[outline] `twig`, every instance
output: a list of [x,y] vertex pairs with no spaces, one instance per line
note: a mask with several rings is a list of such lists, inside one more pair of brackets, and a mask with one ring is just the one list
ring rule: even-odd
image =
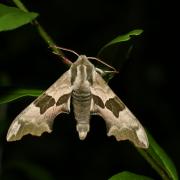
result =
[[[69,66],[71,65],[71,62],[69,61],[64,61],[64,57],[65,57],[63,53],[60,49],[56,48],[57,46],[53,39],[51,38],[45,30],[39,23],[37,20],[35,20],[32,22],[32,26],[33,24],[37,29],[39,33],[42,38],[48,45],[54,53],[59,55],[63,61],[63,63],[64,63]],[[13,1],[17,7],[23,11],[28,12],[29,12],[28,10],[20,0],[13,0]]]

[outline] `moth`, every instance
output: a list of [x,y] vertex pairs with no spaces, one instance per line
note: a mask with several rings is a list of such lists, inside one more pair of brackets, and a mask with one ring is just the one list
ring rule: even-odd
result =
[[62,76],[51,86],[19,114],[12,123],[7,134],[7,141],[13,141],[20,140],[24,135],[31,134],[37,136],[41,136],[42,133],[46,132],[50,133],[52,131],[53,121],[58,114],[70,112],[70,104],[72,103],[73,108],[76,121],[76,129],[81,140],[85,139],[90,129],[90,116],[95,114],[101,116],[105,121],[107,128],[107,135],[109,136],[114,135],[117,141],[125,140],[129,140],[136,146],[140,148],[148,148],[148,139],[145,131],[143,127],[137,119],[122,101],[116,95],[107,84],[100,74],[97,72],[95,67],[85,55],[80,55],[78,58]]

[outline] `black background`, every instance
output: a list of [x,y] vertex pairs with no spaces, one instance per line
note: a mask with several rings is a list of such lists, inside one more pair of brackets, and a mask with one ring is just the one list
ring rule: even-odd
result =
[[[139,0],[135,1],[129,0],[125,1],[81,0],[76,1],[70,0],[45,0],[33,1],[28,0],[24,2],[28,9],[40,14],[38,20],[59,46],[75,50],[79,53],[89,56],[96,56],[101,47],[117,36],[138,28],[142,29],[145,31],[135,44],[130,60],[124,66],[116,67],[120,72],[117,76],[112,79],[109,84],[114,91],[124,102],[138,118],[143,125],[147,128],[156,140],[172,159],[178,169],[180,162],[179,131],[178,100],[179,96],[178,89],[179,82],[178,71],[178,49],[179,45],[177,27],[178,23],[176,6],[173,2],[169,3],[162,1],[147,1]],[[85,141],[79,141],[77,133],[75,129],[75,122],[73,114],[67,115],[62,114],[55,119],[53,132],[50,134],[43,134],[40,138],[29,136],[24,137],[21,141],[7,143],[5,139],[6,133],[10,124],[15,116],[33,100],[33,98],[25,98],[11,103],[1,108],[6,109],[4,125],[4,129],[1,138],[1,174],[4,179],[35,179],[33,173],[48,173],[44,176],[42,174],[40,179],[48,178],[48,174],[52,179],[91,179],[104,180],[119,172],[128,170],[129,171],[149,176],[155,179],[159,179],[159,177],[146,161],[142,158],[133,146],[128,142],[116,142],[114,138],[107,137],[105,123],[101,118],[93,116],[91,119],[91,129]],[[0,33],[0,77],[8,86],[28,88],[29,87],[45,89],[51,85],[67,68],[50,50],[38,34],[35,28],[29,24],[15,30]],[[111,55],[106,60],[111,64]]]

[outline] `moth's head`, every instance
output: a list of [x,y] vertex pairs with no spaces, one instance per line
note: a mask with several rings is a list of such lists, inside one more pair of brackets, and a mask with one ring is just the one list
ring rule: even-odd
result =
[[92,71],[96,69],[95,68],[94,66],[88,59],[85,55],[80,55],[77,60],[73,63],[72,63],[71,67],[71,71],[80,71],[81,74],[83,71],[86,71],[87,74],[91,74]]
[[79,55],[78,58],[73,64],[75,66],[83,65],[88,66],[94,66],[88,59],[88,57],[84,55]]

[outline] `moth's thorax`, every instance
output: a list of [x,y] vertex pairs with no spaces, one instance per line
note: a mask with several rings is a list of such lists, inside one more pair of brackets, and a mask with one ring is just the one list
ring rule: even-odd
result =
[[93,83],[94,77],[95,68],[93,64],[89,62],[88,58],[85,55],[81,55],[77,60],[75,63],[73,63],[70,69],[71,71],[71,82],[74,90],[75,89],[80,89],[85,91],[89,91],[89,86]]

